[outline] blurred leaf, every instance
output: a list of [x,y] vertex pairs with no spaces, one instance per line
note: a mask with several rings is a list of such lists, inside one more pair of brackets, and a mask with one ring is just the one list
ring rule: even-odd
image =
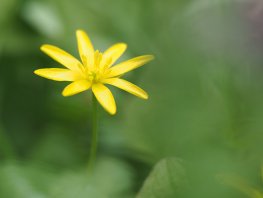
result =
[[123,198],[127,197],[131,194],[132,180],[132,172],[129,166],[122,161],[111,158],[104,158],[97,159],[97,163],[93,174],[89,173],[87,169],[78,171],[66,172],[56,179],[50,186],[51,187],[49,193],[50,197],[59,198],[84,198],[88,197],[101,198],[107,197],[108,198]]
[[232,175],[220,174],[222,175],[218,175],[218,179],[225,184],[230,186],[245,194],[250,198],[263,198],[263,193],[260,191],[248,185],[246,181],[243,179],[237,176]]
[[15,11],[17,7],[17,1],[15,0],[1,0],[0,13],[0,27],[2,27],[2,25],[7,25],[7,24],[11,17],[12,16],[15,14]]
[[0,122],[0,156],[5,155],[3,156],[7,158],[11,158],[15,157],[15,153],[12,143],[9,138],[9,137],[6,133],[6,132],[2,126],[1,125],[1,120]]
[[28,164],[23,164],[12,161],[7,163],[3,163],[0,167],[0,193],[1,197],[10,198],[85,198],[89,197],[100,198],[127,198],[131,196],[133,184],[133,176],[131,168],[125,163],[123,161],[107,157],[102,157],[97,160],[97,163],[93,174],[88,172],[88,168],[78,167],[73,170],[65,169],[58,171],[54,169],[47,168],[51,166],[43,162],[38,164],[34,163]]
[[104,192],[111,197],[117,197],[123,198],[128,196],[133,185],[134,179],[133,174],[133,170],[129,165],[124,162],[120,160],[108,157],[103,157],[98,159],[98,161],[96,165],[94,174],[92,179],[94,184],[98,186],[100,190]]
[[22,9],[22,14],[24,18],[28,23],[29,24],[40,33],[45,36],[50,37],[56,37],[61,35],[63,31],[63,26],[62,22],[59,17],[55,8],[48,4],[47,2],[43,1],[28,1],[24,6],[23,11]]
[[181,163],[181,161],[176,158],[165,158],[156,164],[154,168],[148,177],[145,181],[143,186],[138,195],[137,194],[137,198],[171,198],[180,197],[177,195],[181,194],[186,184],[186,178],[185,171]]
[[[33,183],[29,178],[27,174],[27,171],[25,171],[24,167],[20,166],[15,163],[11,162],[13,163],[2,164],[0,168],[0,183],[1,183],[0,187],[0,191],[1,197],[11,198],[45,198],[44,194],[36,188],[35,188]],[[38,179],[40,179],[39,175],[38,174]]]
[[[44,135],[32,150],[30,158],[34,161],[37,162],[44,162],[49,164],[54,167],[59,167],[59,169],[70,167],[71,167],[82,162],[81,158],[83,157],[82,154],[83,151],[81,146],[76,144],[72,137],[68,136],[67,134],[68,130],[64,127],[53,125],[49,125],[46,130],[47,131]],[[85,151],[86,153],[89,151]]]
[[51,198],[73,198],[71,197],[78,198],[95,197],[99,198],[103,198],[107,197],[104,193],[89,183],[89,179],[86,172],[82,171],[83,172],[75,172],[69,173],[71,172],[67,172],[63,174],[50,185],[49,196]]

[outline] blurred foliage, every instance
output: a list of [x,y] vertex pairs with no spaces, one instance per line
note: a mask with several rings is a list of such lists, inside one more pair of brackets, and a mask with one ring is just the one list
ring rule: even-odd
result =
[[231,186],[244,194],[251,198],[262,198],[263,196],[262,192],[259,190],[255,188],[257,187],[251,186],[243,179],[235,175],[227,174],[220,174],[222,175],[218,175],[219,180],[220,180],[225,184]]
[[0,190],[2,198],[3,197],[39,198],[46,197],[63,198],[69,198],[74,197],[78,198],[87,197],[96,197],[100,198],[109,197],[125,197],[129,194],[132,183],[131,171],[129,166],[118,160],[104,157],[98,160],[94,175],[90,175],[86,169],[79,169],[63,171],[59,171],[52,168],[47,168],[49,165],[39,164],[21,164],[13,161],[3,164],[0,168],[1,178],[0,176],[1,185]]
[[[218,174],[232,173],[238,175],[253,186],[260,186],[261,181],[259,171],[262,162],[263,118],[263,95],[262,60],[263,42],[262,25],[263,5],[260,0],[241,1],[235,0],[110,0],[87,1],[83,0],[25,0],[21,1],[9,0],[0,0],[0,171],[0,197],[8,198],[53,197],[104,197],[125,198],[134,197],[139,192],[138,197],[158,197],[161,190],[169,198],[170,192],[174,192],[174,186],[169,184],[169,178],[175,178],[176,184],[181,176],[180,169],[184,169],[187,181],[176,196],[181,197],[238,198],[246,196],[216,179]],[[100,110],[100,128],[99,157],[94,175],[89,175],[86,170],[89,149],[90,131],[90,91],[70,98],[63,98],[60,93],[65,83],[58,84],[33,75],[33,70],[44,67],[52,67],[58,65],[40,52],[39,47],[44,43],[54,44],[77,56],[77,48],[74,33],[78,27],[87,31],[98,49],[103,49],[116,42],[126,42],[129,47],[122,60],[143,54],[155,54],[156,60],[148,65],[131,73],[126,78],[146,89],[151,97],[148,101],[143,101],[123,92],[112,89],[117,100],[118,114],[112,117]],[[149,175],[153,165],[165,157],[176,157],[183,159],[184,163],[160,161]],[[160,188],[160,192],[150,192],[152,188]]]
[[137,197],[140,198],[145,198],[149,197],[156,198],[160,198],[165,197],[169,198],[176,197],[181,197],[180,193],[183,192],[183,191],[186,185],[186,178],[185,171],[179,159],[174,158],[166,158],[157,163],[149,176],[145,181],[144,184]]

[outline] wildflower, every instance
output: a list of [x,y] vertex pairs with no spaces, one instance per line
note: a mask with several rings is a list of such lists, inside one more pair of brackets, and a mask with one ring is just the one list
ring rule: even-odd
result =
[[128,46],[124,43],[118,43],[112,46],[102,53],[97,50],[95,51],[91,42],[87,34],[82,30],[77,30],[76,33],[79,53],[81,61],[78,60],[71,55],[56,46],[46,44],[41,46],[41,50],[59,63],[67,68],[47,68],[35,70],[34,73],[40,76],[51,80],[60,81],[70,81],[71,83],[65,87],[62,93],[63,96],[71,96],[84,91],[91,89],[97,99],[104,109],[112,115],[116,113],[116,106],[114,98],[111,92],[104,84],[109,84],[124,90],[142,99],[148,99],[148,94],[143,90],[137,86],[125,80],[120,78],[120,76],[147,63],[153,59],[153,55],[147,55],[139,56],[115,65],[114,64],[117,60],[125,51]]

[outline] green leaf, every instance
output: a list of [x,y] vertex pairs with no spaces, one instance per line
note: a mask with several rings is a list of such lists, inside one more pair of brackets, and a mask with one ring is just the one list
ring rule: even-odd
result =
[[[40,33],[44,35],[44,36],[53,37],[61,36],[63,29],[62,21],[59,17],[55,9],[50,5],[48,3],[35,1],[30,1],[24,5],[24,9],[22,11],[22,15],[26,22],[34,28]],[[41,21],[41,23],[38,22]]]
[[145,181],[142,188],[136,198],[174,198],[178,196],[178,194],[182,193],[183,188],[185,188],[186,180],[185,171],[181,163],[181,160],[180,160],[176,158],[172,157],[170,158],[166,158],[157,163],[148,177]]
[[[27,168],[12,162],[13,163],[6,163],[0,166],[0,184],[1,182],[0,191],[1,197],[24,198],[46,198],[46,197],[40,190],[36,188],[31,180],[30,181],[29,174],[32,172],[31,169],[27,169]],[[36,172],[38,175],[38,177],[42,177],[38,173],[40,172]]]
[[133,184],[132,180],[133,176],[132,171],[129,165],[122,161],[112,158],[106,157],[102,157],[97,159],[95,168],[93,173],[91,174],[87,169],[83,169],[71,171],[65,171],[58,177],[50,183],[49,196],[47,197],[54,198],[84,198],[88,197],[95,198],[125,198],[130,197]]
[[220,174],[216,177],[218,177],[219,181],[221,181],[223,185],[224,184],[234,188],[240,192],[241,192],[246,195],[250,198],[263,198],[263,193],[258,189],[254,188],[254,187],[249,185],[244,179],[238,176],[227,174]]

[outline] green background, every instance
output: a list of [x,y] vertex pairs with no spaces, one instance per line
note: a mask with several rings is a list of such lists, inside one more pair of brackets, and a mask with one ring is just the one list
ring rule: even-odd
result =
[[[232,198],[249,197],[258,198],[263,197],[252,189],[262,189],[261,167],[262,163],[263,119],[263,34],[262,27],[263,5],[260,0],[243,1],[225,0],[96,0],[50,0],[45,1],[21,0],[0,0],[0,171],[0,197],[7,198],[76,198],[128,198],[137,196],[139,198],[174,198],[178,197],[205,198]],[[128,49],[121,60],[145,54],[153,54],[156,58],[152,62],[124,76],[124,78],[144,88],[149,94],[149,100],[144,101],[111,86],[118,108],[116,116],[110,116],[99,106],[99,148],[97,164],[93,176],[87,172],[87,162],[89,150],[91,126],[91,95],[90,91],[66,98],[61,95],[61,91],[68,83],[50,81],[34,75],[33,70],[40,68],[60,66],[40,51],[40,46],[47,43],[55,45],[78,57],[75,32],[79,28],[87,31],[97,49],[104,50],[109,46],[117,42],[124,42],[128,44]]]

